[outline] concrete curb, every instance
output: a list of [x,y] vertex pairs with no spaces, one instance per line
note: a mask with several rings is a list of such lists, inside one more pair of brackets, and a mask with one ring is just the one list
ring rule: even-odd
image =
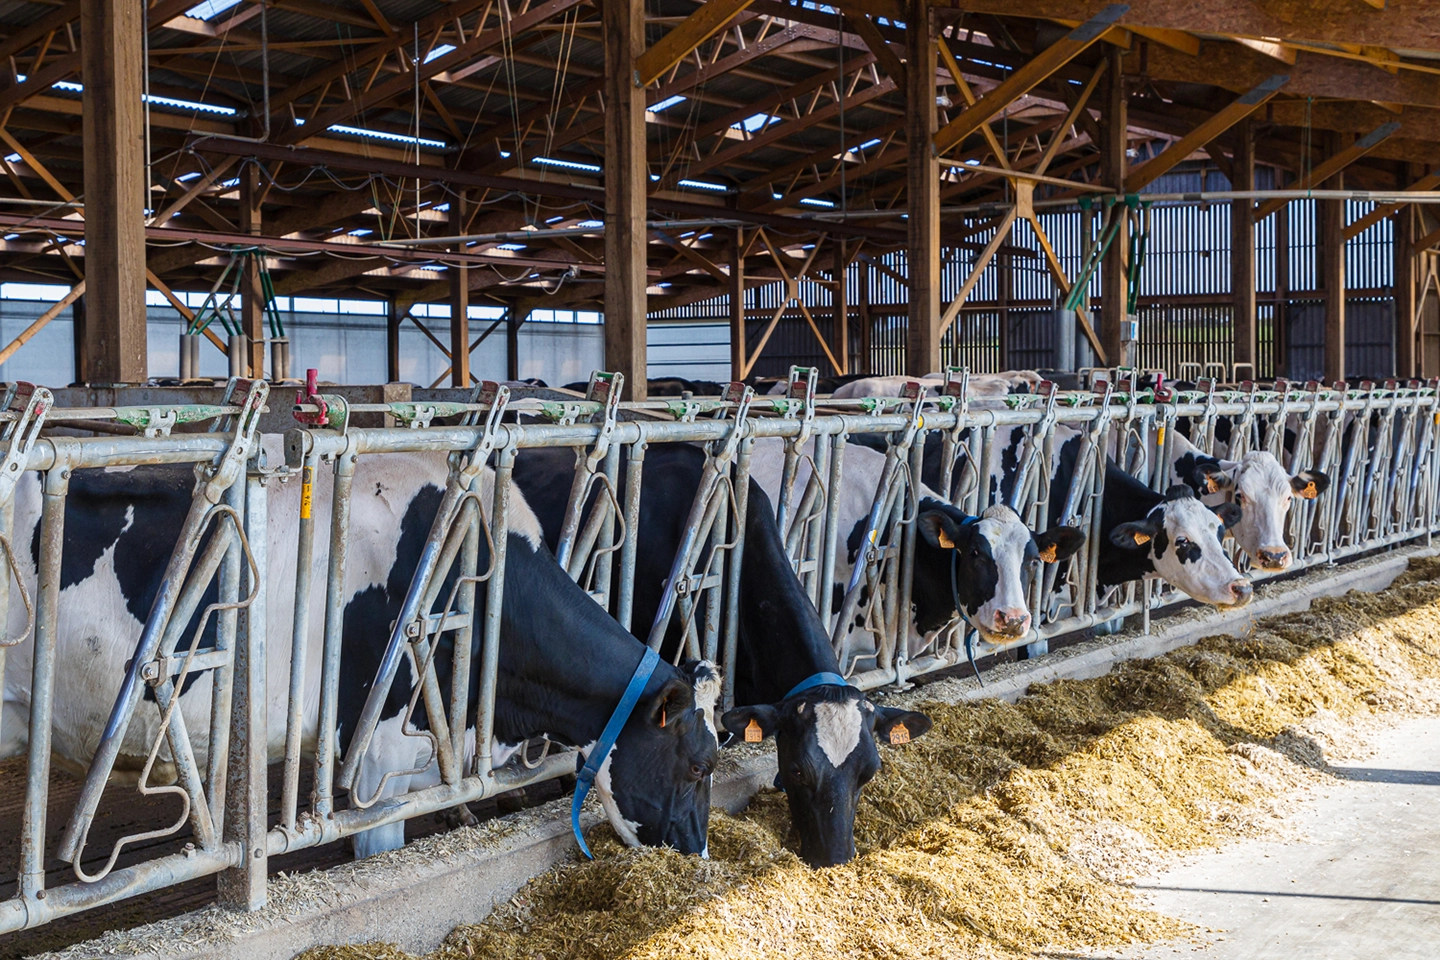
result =
[[[428,839],[370,860],[273,882],[271,904],[256,914],[233,914],[214,908],[81,944],[50,956],[71,959],[125,955],[167,960],[287,960],[312,945],[386,941],[415,953],[434,949],[455,926],[480,922],[531,878],[576,855],[566,799],[480,826]],[[1001,665],[988,673],[984,689],[972,678],[939,680],[886,699],[890,702],[959,701],[995,697],[1014,702],[1034,683],[1102,676],[1123,661],[1157,656],[1212,635],[1244,635],[1258,618],[1306,610],[1317,597],[1337,596],[1355,589],[1374,591],[1388,587],[1414,558],[1437,555],[1439,548],[1409,548],[1333,569],[1319,568],[1293,580],[1262,585],[1253,604],[1239,611],[1188,610],[1154,623],[1149,635],[1132,631],[1059,650],[1043,660]],[[748,747],[728,758],[711,791],[714,805],[735,813],[774,779],[776,769],[773,751]],[[601,819],[597,811],[584,818],[587,827]]]

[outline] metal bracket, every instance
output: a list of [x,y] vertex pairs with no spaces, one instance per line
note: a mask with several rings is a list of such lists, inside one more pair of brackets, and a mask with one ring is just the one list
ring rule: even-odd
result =
[[28,461],[29,455],[39,435],[47,414],[53,406],[53,395],[50,390],[22,380],[4,385],[4,410],[15,417],[0,434],[0,442],[4,448],[4,455],[0,462],[0,506],[7,504],[13,497],[14,491]]
[[[196,465],[197,482],[196,493],[212,504],[218,504],[225,491],[239,478],[257,442],[257,430],[270,386],[266,381],[233,378],[227,386],[224,403],[239,406],[240,412],[226,419],[234,422],[217,424],[217,431],[228,427],[234,431],[230,446],[212,465]],[[243,392],[245,398],[238,404],[234,402],[236,395]]]

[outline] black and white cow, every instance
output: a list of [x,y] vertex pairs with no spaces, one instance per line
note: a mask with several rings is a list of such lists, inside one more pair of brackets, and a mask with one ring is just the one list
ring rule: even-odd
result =
[[1286,517],[1295,498],[1314,499],[1329,488],[1329,478],[1323,471],[1307,470],[1290,476],[1275,456],[1267,451],[1253,451],[1236,460],[1223,460],[1202,451],[1181,434],[1171,440],[1171,476],[1192,487],[1208,505],[1231,502],[1242,510],[1242,515],[1231,531],[1242,550],[1258,568],[1268,571],[1282,571],[1289,567],[1293,557],[1285,538]]
[[[124,471],[76,471],[67,503],[57,643],[53,737],[55,758],[70,769],[84,769],[91,760],[189,503],[193,477],[190,467],[140,467]],[[586,750],[597,740],[643,655],[643,645],[619,628],[561,569],[545,546],[538,522],[521,495],[513,494],[510,509],[494,741],[489,747],[498,768],[528,739],[541,735]],[[719,747],[713,713],[721,685],[717,669],[704,662],[658,666],[595,782],[605,810],[617,833],[629,844],[669,845],[689,854],[705,851],[710,777]],[[414,454],[360,457],[353,486],[338,706],[338,743],[347,745],[441,499],[446,473],[444,456]],[[267,675],[270,758],[283,757],[300,483],[270,485],[268,534]],[[403,659],[355,788],[360,799],[375,795],[386,773],[421,766],[430,755],[429,741],[401,729],[414,678],[408,660]],[[303,710],[306,749],[317,743],[327,558],[320,549],[315,558]],[[35,475],[27,475],[16,492],[15,543],[30,545],[18,559],[33,591],[38,548],[39,490]],[[210,682],[187,682],[179,700],[202,767],[209,750]],[[158,730],[158,712],[143,702],[129,726],[117,771],[138,771]],[[5,681],[6,708],[28,709],[31,641],[9,651]],[[356,852],[362,856],[403,844],[403,823],[395,822],[356,836]],[[434,763],[421,775],[392,777],[381,794],[389,796],[437,782]],[[331,486],[323,477],[314,488],[314,516],[321,531],[329,525]],[[474,643],[480,644],[485,593],[478,590]],[[488,504],[494,474],[486,469],[478,482]],[[479,683],[472,675],[468,715],[473,723]],[[6,731],[8,749],[23,746],[24,732]],[[449,658],[436,658],[448,687]],[[474,752],[474,728],[469,731],[466,752]],[[489,565],[482,539],[480,568]],[[21,614],[12,603],[12,629]],[[202,642],[213,646],[214,630]]]
[[[724,715],[722,725],[739,739],[776,737],[780,784],[785,789],[803,860],[815,868],[843,863],[854,857],[853,825],[859,793],[880,767],[877,744],[903,725],[909,738],[919,737],[932,723],[924,714],[878,706],[837,676],[840,668],[823,625],[790,567],[768,497],[753,481],[750,486],[740,588],[741,622],[735,669],[735,708]],[[662,444],[648,450],[641,496],[632,624],[637,636],[647,636],[658,609],[672,560],[679,548],[704,464],[704,452],[689,444]],[[574,454],[566,449],[530,449],[518,456],[514,477],[538,515],[548,543],[557,545],[573,477]],[[679,641],[677,615],[672,622],[667,651]],[[814,677],[824,681],[795,693],[797,687]]]
[[[912,655],[926,648],[959,614],[989,642],[1006,642],[1026,636],[1033,624],[1028,604],[1029,581],[1038,562],[1057,562],[1073,555],[1085,541],[1082,531],[1072,527],[1055,527],[1043,533],[1033,533],[1009,507],[995,506],[974,517],[967,515],[934,493],[928,482],[938,483],[938,470],[922,484],[911,595],[906,611],[908,650]],[[834,612],[839,615],[839,603],[856,562],[860,562],[869,513],[884,466],[884,454],[860,441],[847,446],[838,501],[838,530],[845,539],[845,553],[836,555]],[[779,497],[784,458],[783,440],[765,439],[755,443],[750,475],[772,496]],[[846,628],[843,650],[866,655],[866,605],[878,598],[866,597]],[[809,479],[809,457],[800,460],[792,496],[798,502]]]

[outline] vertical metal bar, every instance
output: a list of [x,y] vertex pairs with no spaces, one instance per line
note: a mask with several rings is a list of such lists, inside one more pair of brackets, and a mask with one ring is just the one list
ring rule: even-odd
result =
[[[281,826],[291,830],[295,828],[298,810],[298,796],[304,716],[305,677],[309,647],[309,631],[310,609],[314,576],[313,563],[315,521],[312,515],[313,488],[317,462],[313,452],[307,452],[302,465],[300,502],[297,541],[297,552],[290,670],[287,705],[287,721],[281,807]],[[312,444],[311,437],[306,433],[302,442]]]
[[62,449],[57,442],[57,463],[43,477],[40,552],[37,581],[37,608],[32,673],[29,752],[20,850],[19,894],[26,899],[43,899],[45,884],[45,837],[51,749],[51,724],[62,552],[64,540],[65,506],[71,472],[64,459],[58,456]]
[[639,517],[645,456],[648,445],[642,428],[642,438],[630,446],[630,454],[626,471],[625,512],[626,534],[621,550],[621,570],[618,601],[616,607],[616,618],[622,627],[628,631],[632,631],[634,587],[639,526]]
[[722,671],[722,705],[726,710],[734,706],[735,668],[738,644],[740,613],[740,587],[745,541],[744,534],[748,512],[750,466],[753,450],[753,439],[747,437],[740,440],[737,449],[733,471],[736,507],[732,522],[737,533],[736,544],[729,557],[729,575],[726,585],[726,603],[721,661]]
[[496,452],[491,522],[494,555],[491,559],[492,574],[488,580],[481,654],[480,679],[476,726],[476,772],[482,779],[490,776],[493,762],[492,749],[494,731],[500,637],[506,574],[505,561],[508,539],[508,517],[511,481],[516,454],[514,442],[508,442]]
[[[216,618],[216,650],[232,650],[231,659],[211,671],[212,697],[207,759],[207,797],[210,807],[210,818],[217,832],[223,835],[229,753],[231,745],[229,735],[234,689],[234,656],[236,632],[239,615],[238,610],[229,609],[220,612]],[[242,558],[239,533],[228,537],[229,543],[220,567],[218,596],[221,603],[234,604],[239,601]],[[236,482],[225,491],[223,499],[242,519],[245,515],[246,490],[244,483]],[[222,517],[217,519],[212,537],[222,536]]]
[[331,510],[331,531],[327,574],[321,690],[315,764],[314,815],[323,821],[333,812],[333,781],[335,761],[338,751],[336,726],[338,710],[339,675],[342,650],[345,591],[352,490],[358,456],[353,435],[343,452],[336,457]]
[[468,705],[471,677],[471,664],[474,645],[474,601],[476,585],[472,578],[478,574],[480,530],[479,526],[484,520],[476,499],[467,499],[463,504],[457,522],[464,525],[464,540],[461,550],[459,575],[467,579],[459,584],[455,607],[464,625],[455,631],[453,650],[449,720],[452,755],[463,777],[464,740],[469,712]]
[[[596,560],[594,580],[596,587],[604,592],[606,599],[606,609],[613,614],[616,609],[616,599],[612,581],[614,552],[608,548],[613,544],[615,525],[614,507],[608,507],[605,511],[605,518],[600,528],[599,539],[607,550]],[[612,491],[618,490],[618,478],[622,448],[621,444],[612,444],[602,465],[603,470]],[[610,504],[609,498],[602,498],[603,503]]]
[[839,506],[842,478],[843,460],[849,434],[842,432],[832,437],[832,444],[824,521],[824,540],[818,580],[820,585],[818,609],[822,623],[828,631],[833,612],[834,600],[835,570],[839,523]]
[[[893,628],[896,632],[895,645],[895,684],[902,689],[908,688],[906,667],[908,663],[911,616],[911,596],[913,587],[916,531],[918,509],[911,509],[908,522],[902,525],[900,550],[897,560],[898,565],[895,594],[896,615]],[[910,488],[904,494],[909,501],[918,502],[923,465],[924,432],[918,434],[909,452],[909,474]]]
[[233,657],[234,699],[234,735],[229,754],[229,790],[226,794],[223,839],[240,844],[240,866],[218,875],[220,904],[234,909],[257,910],[266,904],[268,805],[267,775],[268,735],[266,692],[266,655],[268,540],[268,493],[263,473],[264,453],[259,450],[242,485],[237,482],[231,489],[243,489],[245,527],[259,582],[252,584],[249,564],[243,564],[244,583],[236,586],[247,595],[254,591],[254,599],[240,615]]

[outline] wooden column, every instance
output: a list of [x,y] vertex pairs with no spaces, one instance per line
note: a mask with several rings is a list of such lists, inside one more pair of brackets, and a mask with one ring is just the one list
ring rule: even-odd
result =
[[645,137],[645,92],[636,82],[635,59],[645,50],[644,7],[641,0],[601,0],[605,53],[605,293],[605,352],[607,369],[624,373],[627,399],[646,400],[647,237],[645,224],[648,185]]
[[731,257],[729,266],[730,340],[731,380],[737,381],[745,379],[747,356],[747,332],[744,308],[745,299],[744,264],[744,228],[735,228],[732,232]]
[[[1290,377],[1289,340],[1290,310],[1289,306],[1290,288],[1290,205],[1288,204],[1275,213],[1275,240],[1274,259],[1275,281],[1275,303],[1273,315],[1274,369],[1276,377]],[[1283,188],[1283,171],[1276,171],[1276,188]]]
[[859,347],[860,353],[858,372],[873,375],[872,340],[873,322],[870,306],[870,270],[869,263],[863,263],[859,272],[857,321],[860,325]]
[[844,367],[836,371],[837,375],[848,375],[852,368],[848,315],[849,307],[846,281],[847,255],[846,244],[843,239],[835,239],[833,243],[833,257],[832,278],[835,284],[832,294],[833,312],[833,335],[835,339],[835,356]]
[[[242,267],[240,320],[242,331],[248,339],[246,350],[246,376],[260,378],[264,377],[266,328],[264,307],[265,299],[260,272],[261,260],[259,256],[247,256]],[[252,163],[245,165],[240,175],[240,232],[259,237],[262,231],[261,190],[258,166]]]
[[[1231,275],[1234,347],[1234,363],[1257,363],[1254,201],[1248,200],[1231,201]],[[1233,176],[1232,189],[1238,191],[1255,190],[1253,128],[1249,119],[1238,122],[1234,130]],[[1260,370],[1256,367],[1252,372],[1259,374]]]
[[513,302],[507,306],[506,316],[507,358],[507,379],[514,381],[519,379],[518,332],[523,319],[517,309],[517,305]]
[[[1107,44],[1105,51],[1109,64],[1105,80],[1105,93],[1100,120],[1101,137],[1100,156],[1101,184],[1122,190],[1127,170],[1128,112],[1124,83],[1122,50],[1118,47]],[[1128,248],[1128,224],[1124,220],[1101,265],[1101,302],[1097,334],[1106,355],[1101,364],[1115,366],[1121,362],[1121,323],[1125,316],[1126,274],[1126,259]]]
[[941,267],[939,169],[932,141],[937,128],[936,82],[936,53],[930,9],[927,0],[907,0],[906,59],[906,110],[905,125],[908,154],[907,174],[909,303],[906,373],[917,377],[941,369],[940,330],[940,279]]
[[[1393,267],[1393,288],[1395,319],[1394,348],[1394,374],[1401,379],[1417,376],[1415,346],[1415,291],[1417,271],[1417,256],[1413,249],[1415,237],[1413,206],[1403,206],[1394,214]],[[1408,175],[1406,183],[1418,178]]]
[[82,110],[85,203],[86,293],[92,307],[85,329],[83,379],[99,383],[143,383],[147,376],[144,209],[147,200],[144,143],[142,34],[145,14],[144,0],[80,0],[84,83]]
[[72,342],[74,373],[74,385],[82,385],[86,379],[83,372],[86,362],[84,345],[86,341],[86,299],[83,295],[71,305],[72,319]]
[[1013,281],[1014,259],[1007,254],[999,254],[996,261],[997,267],[998,354],[999,371],[1015,369],[1010,360],[1010,323],[1009,312],[1013,289]]
[[[449,280],[450,308],[451,386],[466,388],[471,384],[468,315],[469,297],[468,270],[464,265],[452,264],[447,271]],[[452,236],[459,236],[465,233],[467,221],[465,195],[460,192],[451,199],[449,206],[449,228]],[[456,252],[464,251],[463,241],[456,244]]]
[[[1346,379],[1345,349],[1346,336],[1345,295],[1345,247],[1343,234],[1346,202],[1342,200],[1316,200],[1320,263],[1317,271],[1322,283],[1325,312],[1324,353],[1324,377],[1327,382]],[[1328,136],[1330,156],[1344,148],[1340,136],[1333,133]],[[1323,189],[1343,189],[1344,173],[1338,173],[1324,184]]]
[[400,381],[400,328],[405,314],[398,302],[392,299],[387,303],[387,346],[386,350],[387,368],[387,381],[391,383]]

